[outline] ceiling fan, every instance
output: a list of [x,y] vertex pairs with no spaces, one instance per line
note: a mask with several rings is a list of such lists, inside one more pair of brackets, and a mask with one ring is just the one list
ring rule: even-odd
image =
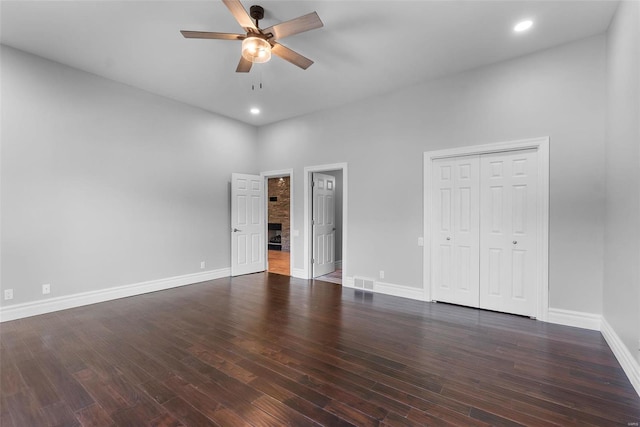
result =
[[314,63],[313,61],[286,47],[276,41],[285,37],[322,27],[323,24],[316,12],[310,13],[288,21],[263,29],[259,28],[258,21],[264,18],[264,9],[260,6],[255,5],[250,7],[250,15],[245,9],[239,0],[222,0],[240,25],[247,33],[241,34],[197,31],[180,31],[185,38],[233,40],[242,40],[242,54],[236,72],[249,72],[253,63],[260,63],[267,62],[271,57],[271,53],[305,70]]

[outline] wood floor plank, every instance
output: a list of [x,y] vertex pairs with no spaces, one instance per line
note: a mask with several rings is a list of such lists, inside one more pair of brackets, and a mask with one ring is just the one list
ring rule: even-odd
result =
[[[3,425],[6,420],[7,424],[11,423],[15,426],[35,426],[48,425],[40,410],[40,406],[32,395],[28,392],[19,392],[9,396],[2,396],[3,418]],[[7,412],[9,416],[8,420],[6,416]]]
[[90,369],[85,369],[74,374],[74,376],[78,381],[91,395],[94,400],[109,414],[114,413],[122,409],[128,408],[129,406],[125,398],[119,394],[110,381],[101,378]]
[[66,369],[60,362],[54,354],[50,352],[40,354],[38,359],[39,365],[44,373],[54,386],[61,398],[69,407],[73,412],[95,403],[89,394]]
[[28,359],[17,362],[17,366],[23,379],[36,398],[40,406],[47,406],[59,402],[60,398],[58,391],[52,383],[47,378],[36,360],[32,359]]
[[80,410],[76,412],[76,418],[80,423],[84,427],[115,426],[113,420],[102,407],[98,404],[94,404]]
[[40,412],[45,420],[47,426],[67,426],[71,427],[80,426],[80,424],[72,411],[66,403],[62,402],[59,402],[49,406],[41,408]]
[[219,425],[204,415],[179,397],[175,397],[167,402],[163,405],[166,408],[178,419],[182,421],[185,425],[190,426],[213,427],[219,426]]
[[373,417],[368,415],[349,405],[332,399],[323,409],[341,419],[353,424],[353,425],[360,426],[375,427],[379,425],[379,421]]
[[172,415],[168,413],[165,413],[152,420],[149,424],[150,427],[183,427],[186,426]]
[[152,404],[147,402],[140,402],[132,406],[117,411],[111,414],[111,417],[117,426],[128,427],[134,427],[147,424],[149,420],[154,419],[161,415],[159,409]]
[[0,371],[0,392],[4,395],[11,395],[23,391],[26,387],[21,376],[19,371],[15,364],[11,361],[5,361],[2,366],[2,371]]
[[235,407],[235,412],[237,413],[252,426],[257,427],[281,427],[283,423],[274,416],[251,404],[240,404]]
[[265,395],[255,400],[252,404],[253,405],[276,418],[282,421],[283,425],[300,426],[319,426],[320,424],[293,409],[284,403],[269,396]]
[[269,272],[288,276],[290,273],[290,253],[286,251],[270,250],[268,252],[268,258]]
[[153,379],[149,381],[138,385],[138,387],[159,404],[161,404],[171,399],[176,396],[174,391],[170,389],[158,380]]
[[443,304],[434,304],[353,290],[317,280],[312,282],[269,273],[231,277],[1,324],[0,333],[0,415],[3,427],[52,425],[111,426],[141,425],[178,427],[229,425],[276,426],[313,426],[324,425],[393,426],[582,425],[631,425],[640,421],[640,399],[600,333],[540,322],[531,319]]

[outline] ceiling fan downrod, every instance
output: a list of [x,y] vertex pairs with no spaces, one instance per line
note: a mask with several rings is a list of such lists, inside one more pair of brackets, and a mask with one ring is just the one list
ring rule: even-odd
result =
[[258,5],[252,5],[250,8],[250,16],[255,20],[255,24],[257,28],[259,28],[258,21],[264,18],[264,8]]

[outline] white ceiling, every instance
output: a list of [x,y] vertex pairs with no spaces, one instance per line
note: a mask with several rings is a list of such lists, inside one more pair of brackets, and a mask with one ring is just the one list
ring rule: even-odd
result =
[[[3,1],[0,5],[0,41],[5,44],[83,70],[254,125],[260,125],[348,103],[445,75],[508,59],[606,31],[617,6],[615,1],[363,1],[306,1],[242,0],[246,9],[257,3],[266,8],[265,19],[259,23],[262,28],[317,10],[325,27],[280,40],[283,44],[314,60],[315,64],[305,71],[275,57],[268,63],[255,65],[249,74],[234,73],[240,54],[240,41],[184,39],[178,30],[196,30],[240,33],[244,32],[220,0],[194,1]],[[527,34],[515,34],[511,28],[522,18],[534,19],[534,27]],[[261,108],[262,114],[253,117],[248,110],[254,106]]]

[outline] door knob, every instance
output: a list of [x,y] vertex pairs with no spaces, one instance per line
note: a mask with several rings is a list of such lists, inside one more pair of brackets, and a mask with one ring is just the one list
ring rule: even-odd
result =
[[446,237],[447,242],[448,241],[452,239],[450,237]]
[[515,245],[518,243],[515,239],[512,243]]
[[239,232],[242,231],[236,228],[233,228],[233,232]]

